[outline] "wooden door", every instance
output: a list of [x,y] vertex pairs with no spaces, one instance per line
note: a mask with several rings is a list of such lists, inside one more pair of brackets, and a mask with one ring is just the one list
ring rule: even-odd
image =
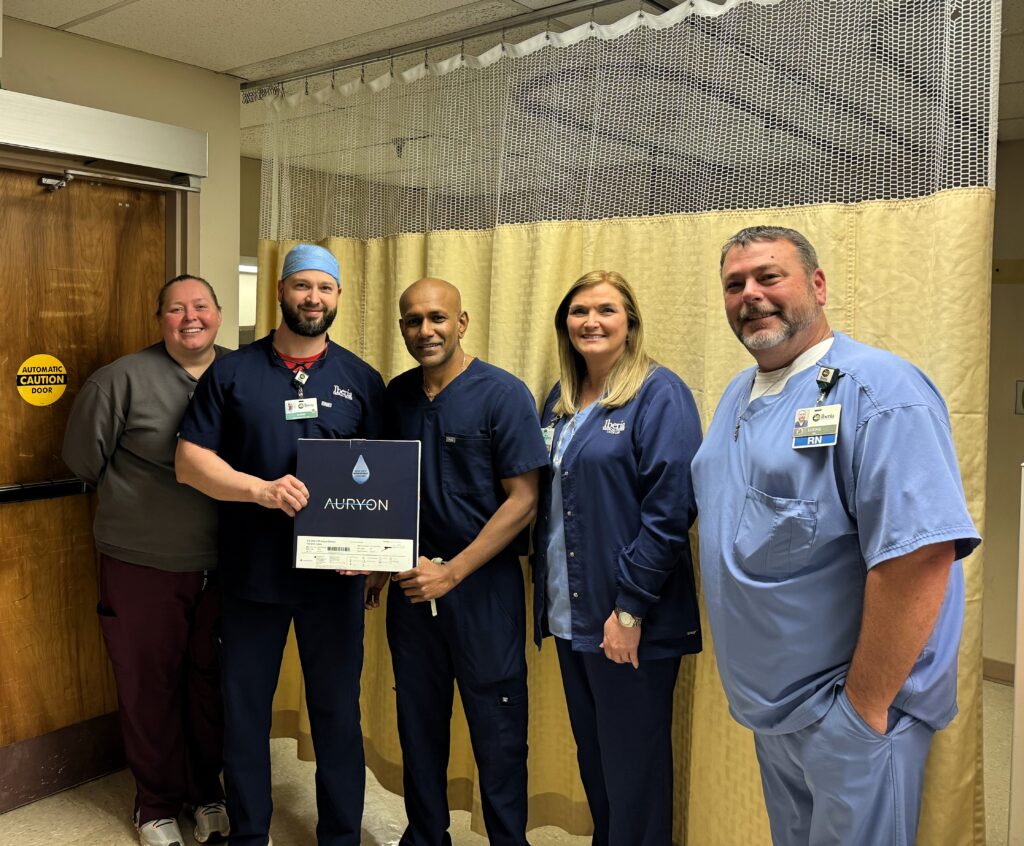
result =
[[[165,196],[160,192],[76,180],[54,193],[42,188],[37,175],[0,169],[0,397],[0,486],[70,477],[59,456],[68,412],[81,384],[97,367],[158,340],[154,298],[165,276]],[[80,495],[0,506],[0,748],[116,711],[115,691],[95,611],[97,596],[96,556],[92,541],[91,496]],[[67,369],[67,387],[62,397],[47,407],[30,405],[18,393],[16,374],[23,361],[36,354],[54,355]]]

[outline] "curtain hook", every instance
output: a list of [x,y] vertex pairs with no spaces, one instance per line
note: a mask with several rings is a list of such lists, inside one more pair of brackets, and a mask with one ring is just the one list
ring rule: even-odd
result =
[[309,94],[309,79],[307,76],[304,80],[305,95],[308,96]]
[[424,64],[425,68],[429,69],[429,49],[424,49]]
[[360,66],[360,83],[365,85],[365,64]]
[[590,8],[590,17],[589,28],[592,33],[595,29],[595,14],[596,6],[592,5]]
[[462,39],[460,46],[460,59],[462,63],[465,63],[465,39]]
[[551,38],[551,34],[550,30],[551,26],[551,19],[549,16],[546,21],[545,36],[547,42],[550,42]]
[[501,50],[503,55],[506,54],[506,31],[504,27],[502,28],[501,43]]
[[394,55],[390,55],[390,66],[389,73],[392,79],[394,76]]
[[336,70],[332,70],[331,81],[331,88],[334,89],[336,88]]

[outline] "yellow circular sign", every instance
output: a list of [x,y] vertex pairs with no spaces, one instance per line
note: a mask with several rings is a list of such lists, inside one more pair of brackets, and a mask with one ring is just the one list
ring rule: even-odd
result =
[[30,356],[19,368],[17,374],[17,390],[25,401],[36,406],[47,406],[57,401],[63,394],[67,385],[67,371],[63,364],[55,357],[45,354]]

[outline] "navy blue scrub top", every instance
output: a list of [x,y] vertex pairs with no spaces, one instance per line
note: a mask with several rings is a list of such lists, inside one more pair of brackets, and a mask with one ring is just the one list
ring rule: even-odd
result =
[[[234,469],[270,481],[295,472],[299,438],[379,438],[383,429],[384,384],[382,378],[368,363],[331,341],[325,355],[310,366],[303,394],[318,401],[318,417],[298,420],[285,420],[285,401],[298,397],[292,382],[294,374],[273,351],[272,334],[228,355],[213,364],[202,377],[180,427],[179,437],[214,451]],[[268,509],[252,503],[221,502],[220,511],[218,572],[224,589],[249,600],[268,602],[296,602],[319,596],[340,578],[335,572],[294,570],[293,519],[279,509]]]
[[[476,358],[431,403],[422,390],[422,369],[417,367],[394,378],[387,387],[388,436],[395,439],[418,440],[422,443],[421,476],[420,555],[450,560],[472,542],[507,497],[500,482],[548,464],[548,452],[544,442],[533,397],[523,383],[512,374]],[[528,532],[524,532],[493,559],[515,561],[527,552]]]

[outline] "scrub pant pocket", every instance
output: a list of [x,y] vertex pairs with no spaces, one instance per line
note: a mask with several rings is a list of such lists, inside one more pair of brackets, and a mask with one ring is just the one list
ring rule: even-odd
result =
[[892,709],[891,729],[883,736],[867,725],[852,707],[843,688],[838,686],[833,704],[822,719],[801,731],[779,735],[755,734],[755,744],[761,769],[762,783],[775,846],[914,846],[921,801],[924,768],[934,730],[913,716]]
[[[446,846],[450,843],[447,777],[454,684],[458,684],[478,769],[482,808],[489,843],[493,846],[524,846],[527,817],[527,747],[528,701],[525,653],[525,610],[521,571],[514,572],[519,584],[495,570],[493,561],[438,601],[438,617],[431,617],[427,603],[413,604],[392,584],[388,592],[387,629],[396,686],[398,727],[403,754],[403,784],[408,824],[400,842],[402,846]],[[512,607],[520,608],[517,621],[510,611]]]

